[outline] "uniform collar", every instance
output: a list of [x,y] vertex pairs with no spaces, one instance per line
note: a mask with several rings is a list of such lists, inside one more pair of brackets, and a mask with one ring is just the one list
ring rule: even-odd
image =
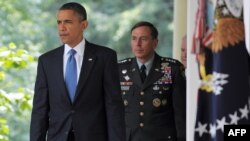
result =
[[[146,71],[147,75],[148,75],[151,68],[152,67],[155,55],[154,53],[153,55],[149,60],[144,63],[145,67],[146,67]],[[136,62],[137,62],[139,68],[141,68],[141,67],[143,64],[139,61],[140,60],[136,58]]]

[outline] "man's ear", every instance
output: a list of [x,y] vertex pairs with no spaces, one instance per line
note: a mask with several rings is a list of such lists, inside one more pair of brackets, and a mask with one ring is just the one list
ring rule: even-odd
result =
[[154,47],[154,49],[156,49],[158,45],[158,39],[154,39],[153,43]]
[[82,22],[82,26],[83,32],[88,26],[88,21],[87,20],[83,20]]

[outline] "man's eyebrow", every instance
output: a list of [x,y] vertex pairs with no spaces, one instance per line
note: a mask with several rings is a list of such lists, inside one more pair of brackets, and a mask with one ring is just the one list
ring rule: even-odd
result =
[[59,22],[67,22],[74,21],[70,19],[66,19],[64,20],[56,20]]

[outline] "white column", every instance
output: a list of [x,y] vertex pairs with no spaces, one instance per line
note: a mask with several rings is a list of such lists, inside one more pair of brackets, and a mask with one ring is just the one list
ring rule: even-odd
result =
[[192,44],[192,38],[194,30],[195,23],[195,19],[196,13],[198,6],[198,0],[188,0],[187,17],[187,68],[186,72],[187,76],[187,141],[193,141],[194,139],[194,130],[196,114],[197,102],[197,93],[199,82],[198,84],[199,78],[198,66],[196,60],[196,59],[194,54],[191,54]]
[[173,41],[173,58],[180,60],[181,56],[181,45],[183,36],[185,35],[187,31],[187,0],[174,0],[174,24]]

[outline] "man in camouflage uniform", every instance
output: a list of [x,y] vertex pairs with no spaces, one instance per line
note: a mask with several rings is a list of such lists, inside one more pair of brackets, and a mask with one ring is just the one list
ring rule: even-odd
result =
[[186,83],[184,67],[179,61],[169,58],[161,57],[155,52],[158,42],[158,31],[151,23],[142,21],[134,25],[131,31],[131,43],[132,51],[135,56],[134,58],[128,58],[120,61],[119,64],[120,81],[123,100],[125,108],[126,132],[126,141],[157,141],[182,140],[182,141],[186,140]]

